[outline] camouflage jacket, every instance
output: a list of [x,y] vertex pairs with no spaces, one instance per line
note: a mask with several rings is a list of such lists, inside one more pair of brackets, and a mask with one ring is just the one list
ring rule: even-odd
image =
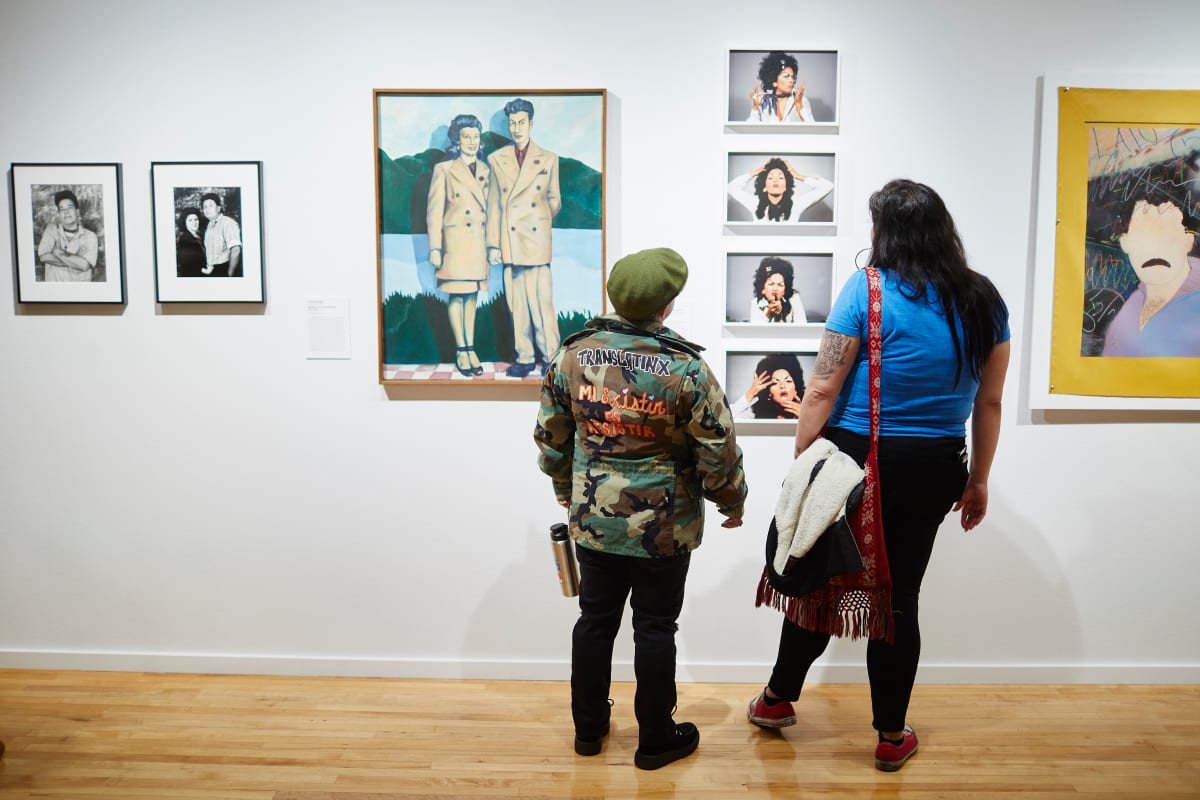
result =
[[694,345],[659,323],[644,329],[614,314],[591,320],[584,329],[568,338],[547,367],[534,439],[540,449],[539,468],[552,478],[557,500],[570,502],[570,531],[580,545],[621,555],[652,557],[678,554],[698,548],[703,534],[703,499],[708,498],[726,517],[741,518],[746,492],[741,450],[736,443],[731,412],[720,385]]

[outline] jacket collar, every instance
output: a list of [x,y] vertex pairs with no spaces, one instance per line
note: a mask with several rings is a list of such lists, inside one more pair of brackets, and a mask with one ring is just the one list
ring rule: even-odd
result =
[[670,328],[655,320],[631,320],[614,313],[594,318],[587,323],[581,334],[597,331],[604,331],[629,335],[651,336],[671,349],[682,351],[698,357],[705,348],[684,338]]

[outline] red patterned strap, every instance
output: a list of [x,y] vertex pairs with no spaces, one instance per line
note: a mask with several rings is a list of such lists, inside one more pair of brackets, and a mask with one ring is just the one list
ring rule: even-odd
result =
[[883,535],[879,505],[878,443],[881,411],[882,310],[881,276],[877,269],[868,267],[866,271],[868,284],[868,341],[870,448],[864,463],[864,492],[859,511],[866,583],[879,585],[881,576],[886,582],[889,570],[882,539]]
[[870,435],[872,451],[877,448],[880,424],[881,388],[882,328],[882,295],[880,274],[875,268],[867,267],[866,271],[868,283],[868,342]]
[[769,605],[779,609],[799,627],[854,639],[861,636],[893,642],[894,630],[891,603],[891,583],[880,510],[880,492],[877,455],[881,404],[882,305],[881,277],[877,270],[868,267],[868,329],[869,403],[871,444],[864,466],[866,474],[863,497],[852,528],[863,562],[863,571],[833,577],[824,587],[798,598],[781,595],[769,585],[765,568],[757,590],[756,605]]

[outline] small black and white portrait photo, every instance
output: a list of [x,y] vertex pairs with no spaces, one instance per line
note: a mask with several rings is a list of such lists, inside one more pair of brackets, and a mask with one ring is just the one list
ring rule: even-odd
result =
[[31,186],[31,201],[37,264],[36,282],[103,282],[106,278],[103,242],[103,184],[36,184]]
[[218,278],[239,277],[243,276],[241,225],[241,189],[237,187],[174,187],[174,203],[176,214],[176,276],[180,278]]
[[263,242],[262,161],[239,162],[151,162],[151,180],[155,249],[156,300],[161,303],[265,303],[265,278]]

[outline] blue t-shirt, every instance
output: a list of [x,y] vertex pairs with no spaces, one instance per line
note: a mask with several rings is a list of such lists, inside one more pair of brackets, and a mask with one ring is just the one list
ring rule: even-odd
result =
[[[978,385],[964,357],[960,378],[955,386],[956,356],[954,343],[934,287],[928,285],[925,297],[914,300],[901,293],[897,279],[882,270],[882,299],[881,436],[944,437],[965,435],[965,422],[971,412]],[[825,325],[829,330],[848,336],[859,337],[861,341],[856,360],[830,415],[828,425],[869,436],[869,384],[867,356],[868,288],[865,269],[854,272],[838,297]],[[1010,334],[1007,319],[999,342],[1008,341]],[[960,343],[963,335],[960,319],[954,318]]]

